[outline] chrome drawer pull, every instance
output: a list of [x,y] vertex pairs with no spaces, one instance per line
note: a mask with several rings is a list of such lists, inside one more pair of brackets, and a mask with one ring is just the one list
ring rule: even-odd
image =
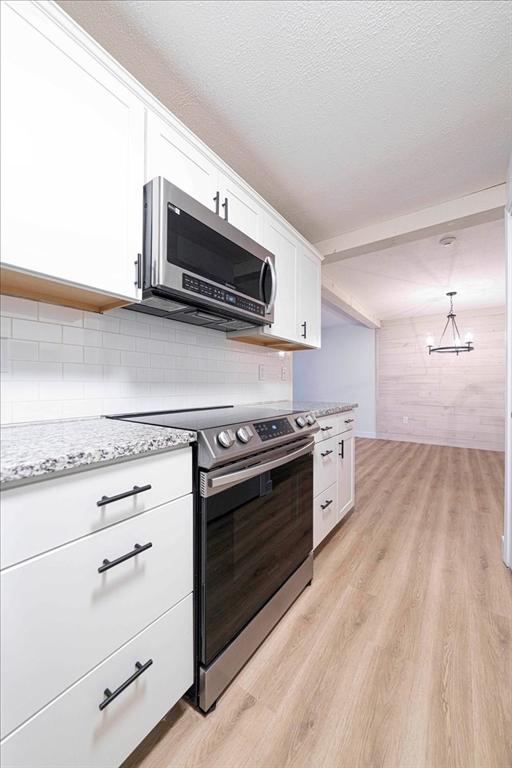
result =
[[323,432],[333,429],[333,426],[324,426],[326,427],[322,427],[319,429]]
[[326,502],[325,503],[320,505],[322,510],[326,509],[331,503],[332,505],[333,500],[326,500]]
[[102,496],[100,500],[96,502],[98,507],[138,494],[149,490],[152,488],[151,483],[143,486],[139,486],[135,485],[131,490],[112,496]]
[[106,707],[119,695],[153,664],[153,660],[149,659],[144,665],[137,661],[135,665],[136,671],[116,689],[112,692],[108,687],[104,691],[105,698],[99,705],[99,710],[101,711]]
[[333,450],[328,450],[320,453],[321,457],[325,457],[333,453]]
[[133,550],[111,561],[107,559],[103,559],[103,563],[98,569],[98,573],[102,573],[119,564],[127,560],[152,547],[152,542],[148,542],[148,543],[144,545],[140,545],[136,543]]

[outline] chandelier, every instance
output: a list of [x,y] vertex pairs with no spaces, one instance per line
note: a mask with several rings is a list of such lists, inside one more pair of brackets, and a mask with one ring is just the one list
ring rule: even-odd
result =
[[[474,350],[473,341],[473,336],[469,331],[464,338],[464,343],[462,343],[461,336],[456,321],[456,316],[453,310],[453,298],[457,293],[453,291],[446,294],[450,300],[450,310],[447,316],[447,320],[439,342],[439,346],[434,346],[434,340],[433,336],[428,336],[426,340],[430,356],[433,352],[446,353],[454,353],[458,355],[462,352],[468,352]],[[443,341],[446,335],[445,345],[443,347]]]

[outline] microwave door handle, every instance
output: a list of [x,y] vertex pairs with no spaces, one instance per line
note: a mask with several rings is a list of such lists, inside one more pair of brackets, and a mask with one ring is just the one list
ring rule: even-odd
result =
[[[272,258],[267,257],[263,263],[260,275],[260,294],[262,298],[266,303],[266,313],[269,314],[271,313],[275,303],[277,286],[277,280],[275,268]],[[264,288],[264,283],[267,270],[270,270],[271,276],[271,282],[272,284],[270,298],[267,303]]]
[[288,463],[311,452],[314,446],[314,439],[297,450],[270,461],[237,471],[227,473],[208,480],[208,488],[214,489],[231,487],[261,474]]

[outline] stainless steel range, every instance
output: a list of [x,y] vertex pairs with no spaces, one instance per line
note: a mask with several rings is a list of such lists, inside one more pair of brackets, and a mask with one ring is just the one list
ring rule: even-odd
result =
[[196,668],[195,683],[188,695],[203,712],[211,711],[220,695],[288,609],[313,576],[312,538],[314,433],[319,430],[314,416],[309,412],[279,410],[268,406],[247,406],[123,415],[117,418],[149,424],[195,430],[198,435],[195,465],[195,536]]

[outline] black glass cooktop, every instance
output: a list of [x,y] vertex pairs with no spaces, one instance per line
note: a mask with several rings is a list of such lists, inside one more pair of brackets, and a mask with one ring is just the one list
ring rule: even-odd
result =
[[294,410],[285,410],[261,405],[259,406],[229,406],[192,410],[184,410],[149,412],[122,414],[108,417],[111,418],[153,425],[198,431],[214,427],[221,427],[230,425],[257,421],[280,416],[285,416],[301,412]]

